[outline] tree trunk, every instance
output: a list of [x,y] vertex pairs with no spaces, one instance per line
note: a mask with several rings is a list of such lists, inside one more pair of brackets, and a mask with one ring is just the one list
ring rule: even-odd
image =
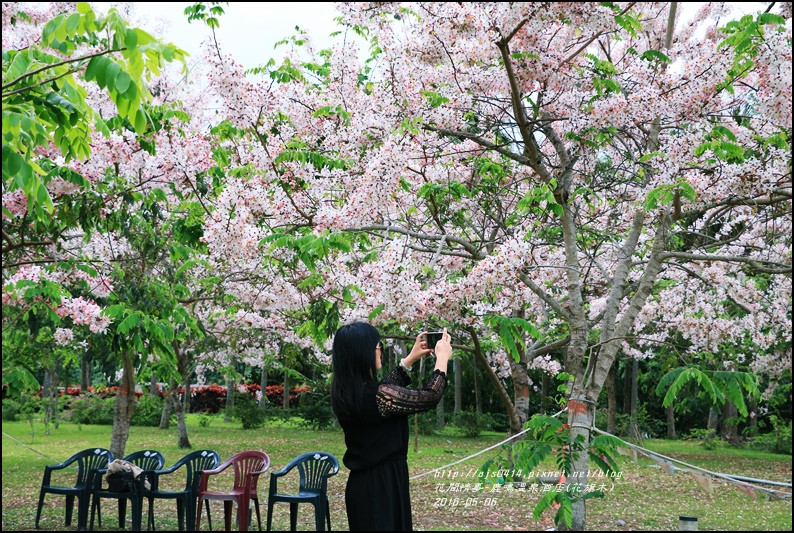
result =
[[289,401],[289,389],[290,385],[289,380],[289,370],[285,365],[284,378],[283,406],[282,404],[283,409],[289,409],[290,406]]
[[480,380],[479,373],[476,368],[472,368],[472,374],[474,379],[475,401],[475,408],[477,413],[483,413],[482,396],[482,389]]
[[667,427],[667,440],[676,440],[675,420],[674,405],[670,404],[666,409]]
[[734,422],[728,420],[737,416],[738,412],[736,406],[727,399],[723,409],[723,418],[722,437],[735,445],[739,444],[738,427]]
[[168,429],[170,425],[170,419],[172,404],[172,396],[176,394],[176,390],[178,386],[175,380],[172,380],[170,388],[166,393],[163,409],[159,426],[159,429]]
[[509,394],[497,375],[491,367],[482,351],[478,336],[476,330],[470,325],[468,329],[474,345],[474,354],[476,359],[496,390],[504,406],[510,422],[510,427],[509,434],[514,435],[522,430],[523,424],[518,411],[510,398]]
[[453,359],[454,371],[454,415],[460,412],[462,408],[462,366],[459,359]]
[[259,404],[260,408],[265,409],[269,402],[267,396],[266,388],[267,390],[268,373],[267,368],[263,366],[261,373],[260,387],[261,393],[261,399],[259,400]]
[[436,413],[437,425],[440,429],[444,427],[445,423],[444,400],[443,394],[441,399],[437,405],[436,409]]
[[42,385],[42,398],[45,404],[45,414],[44,418],[45,430],[45,435],[49,435],[50,433],[49,427],[51,415],[50,405],[51,387],[51,383],[52,379],[50,370],[45,369]]
[[631,400],[632,378],[632,366],[630,358],[625,358],[624,372],[623,393],[622,397],[623,403],[623,414],[627,415],[631,415]]
[[235,385],[234,381],[230,378],[227,382],[227,388],[226,407],[224,413],[224,422],[230,422],[232,418],[231,414],[233,410],[234,406],[234,395]]
[[83,394],[87,392],[90,385],[91,385],[90,366],[88,359],[87,351],[83,351],[81,358],[81,380],[80,389]]
[[717,430],[719,423],[719,413],[713,405],[709,410],[709,414],[707,424],[707,429]]
[[751,398],[749,402],[748,409],[750,414],[749,423],[749,436],[754,437],[758,436],[758,421],[757,417],[758,403],[757,399]]
[[122,357],[123,361],[123,373],[117,390],[114,408],[114,415],[110,449],[114,456],[120,458],[124,456],[124,452],[129,435],[130,423],[133,412],[136,399],[135,388],[135,371],[133,358],[129,353],[124,353]]
[[614,435],[616,430],[617,401],[616,386],[616,378],[618,363],[617,358],[613,363],[606,379],[607,397],[607,432]]
[[[190,443],[186,424],[185,415],[186,407],[184,403],[184,399],[180,401],[179,396],[175,394],[171,399],[177,419],[178,437],[178,447],[181,449],[192,447]],[[190,389],[185,389],[185,396],[189,396],[188,390]]]
[[153,372],[151,377],[150,384],[150,389],[149,394],[154,397],[158,396],[157,383],[157,378],[156,373]]
[[630,409],[630,417],[632,428],[635,434],[635,438],[639,441],[641,440],[637,423],[638,391],[639,367],[639,361],[632,357],[631,366],[631,371],[632,379],[631,386]]
[[541,385],[541,409],[544,414],[548,412],[549,408],[549,395],[551,383],[551,377],[544,372],[542,376]]

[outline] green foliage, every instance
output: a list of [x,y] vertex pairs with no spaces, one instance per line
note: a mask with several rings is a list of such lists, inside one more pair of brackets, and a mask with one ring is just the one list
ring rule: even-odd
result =
[[702,447],[707,450],[712,451],[717,449],[720,440],[715,429],[709,429],[695,428],[690,431],[686,439],[691,440],[699,440]]
[[[144,105],[151,99],[147,83],[152,75],[159,76],[161,63],[177,60],[184,62],[185,52],[170,44],[165,44],[139,28],[130,28],[114,7],[103,17],[98,17],[87,3],[79,2],[76,13],[63,13],[44,24],[40,41],[22,50],[3,50],[3,119],[2,169],[4,193],[23,190],[28,200],[28,211],[35,219],[46,220],[55,209],[45,184],[55,176],[47,170],[60,166],[35,154],[38,148],[53,143],[61,151],[66,163],[73,159],[86,160],[91,154],[90,137],[94,129],[108,135],[109,131],[101,116],[86,103],[87,92],[77,80],[75,75],[104,89],[115,104],[120,118],[127,119],[138,135],[144,133],[150,121]],[[86,43],[99,49],[90,54],[76,55],[76,51]],[[73,173],[64,176],[84,187],[89,183]]]
[[249,394],[245,394],[235,393],[235,401],[234,405],[230,410],[231,416],[239,420],[242,424],[242,428],[246,430],[259,428],[263,426],[267,416],[265,411],[259,406],[254,398]]
[[452,416],[452,423],[456,432],[462,436],[470,438],[478,437],[482,432],[491,428],[493,421],[489,413],[479,413],[473,410],[462,410]]
[[792,455],[792,420],[785,421],[774,415],[770,415],[770,421],[774,428],[771,432],[760,435],[751,439],[749,443],[750,447],[757,450],[781,454]]
[[738,20],[729,21],[721,31],[728,36],[719,44],[719,48],[731,48],[735,54],[732,67],[728,71],[726,79],[718,86],[718,90],[726,90],[732,94],[734,93],[734,83],[743,77],[754,68],[755,64],[754,60],[759,50],[764,44],[766,31],[784,31],[786,19],[778,15],[770,13],[760,13],[755,16],[747,14]]
[[7,369],[3,368],[2,381],[2,386],[7,389],[8,395],[12,397],[19,397],[23,392],[30,391],[38,391],[40,387],[38,380],[25,368],[20,366],[16,366]]
[[334,416],[330,403],[330,399],[327,393],[315,392],[306,392],[300,395],[300,401],[299,413],[303,421],[302,426],[320,430],[328,429],[333,426]]
[[758,378],[755,374],[744,372],[716,371],[707,371],[694,367],[682,367],[671,370],[660,381],[655,391],[660,396],[669,385],[669,388],[664,397],[663,406],[666,407],[673,403],[679,393],[688,382],[696,382],[699,387],[707,393],[714,405],[720,406],[725,404],[726,400],[732,402],[742,416],[747,417],[749,413],[745,401],[745,395],[756,398],[760,398],[760,392],[758,388]]
[[2,400],[2,421],[16,421],[17,417],[20,413],[21,409],[21,402],[12,398],[6,398]]
[[159,425],[165,402],[163,398],[149,394],[145,394],[136,402],[130,424],[133,426],[146,426],[155,427]]
[[114,416],[115,397],[104,399],[99,396],[91,394],[74,398],[68,407],[69,419],[72,423],[83,424],[112,425]]
[[516,317],[508,317],[500,315],[493,314],[485,316],[485,324],[491,327],[497,332],[502,343],[510,356],[517,362],[520,360],[520,353],[526,350],[524,336],[528,335],[536,339],[540,339],[540,334],[536,327],[524,319]]
[[204,412],[200,414],[198,418],[199,426],[203,428],[209,428],[212,422],[217,416],[217,415]]
[[[508,453],[486,461],[478,471],[478,475],[488,483],[501,483],[520,481],[521,474],[533,472],[546,458],[553,458],[558,472],[567,478],[571,476],[574,463],[582,453],[587,453],[589,458],[609,478],[619,478],[617,448],[622,442],[614,437],[600,436],[592,439],[588,447],[584,447],[584,435],[572,436],[568,425],[553,417],[536,414],[525,425],[534,439],[501,446]],[[558,505],[554,518],[556,524],[571,526],[573,502],[579,499],[586,499],[603,496],[603,492],[595,491],[582,494],[580,486],[576,483],[571,483],[561,492],[552,491],[545,495],[536,505],[533,512],[534,519],[538,521],[544,511]]]

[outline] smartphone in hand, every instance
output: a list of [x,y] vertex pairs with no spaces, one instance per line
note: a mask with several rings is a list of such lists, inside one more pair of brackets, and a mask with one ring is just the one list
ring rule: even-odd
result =
[[443,332],[439,331],[437,332],[428,332],[426,336],[427,348],[430,349],[435,349],[437,342],[441,340]]

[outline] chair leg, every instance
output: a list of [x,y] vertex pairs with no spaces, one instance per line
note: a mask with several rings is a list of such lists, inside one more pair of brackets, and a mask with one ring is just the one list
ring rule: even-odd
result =
[[118,511],[119,517],[119,529],[124,529],[126,521],[126,508],[127,502],[126,498],[122,498],[118,500],[119,502],[119,507]]
[[[210,508],[209,500],[204,500],[207,513],[208,524],[209,526],[209,530],[212,531],[211,519]],[[200,507],[199,510],[200,512]]]
[[325,497],[325,510],[327,522],[327,531],[332,531],[331,524],[330,515],[330,511],[329,502],[327,497]]
[[101,498],[97,498],[97,515],[98,525],[101,529],[102,526],[101,517]]
[[324,514],[323,504],[321,499],[314,504],[315,510],[315,521],[316,531],[324,531],[325,513]]
[[86,530],[88,523],[88,517],[90,505],[89,498],[90,494],[86,489],[82,494],[78,496],[78,530],[82,531]]
[[39,525],[45,494],[43,488],[40,492],[39,500],[38,504],[36,517],[35,524],[35,529],[39,529]]
[[179,531],[183,531],[185,526],[185,502],[181,499],[177,499],[177,511],[179,527]]
[[267,517],[266,527],[266,531],[271,531],[272,519],[272,518],[274,503],[269,498],[268,502]]
[[237,503],[238,509],[238,531],[248,531],[249,527],[250,498],[249,501],[239,501],[239,499]]
[[150,497],[148,500],[149,506],[147,526],[147,530],[151,531],[155,531],[154,519],[153,506],[154,499]]
[[298,507],[298,503],[290,503],[290,531],[296,531],[297,523]]
[[135,494],[131,500],[131,527],[133,531],[142,531],[142,514],[143,500],[142,496]]
[[233,501],[229,500],[223,501],[224,509],[224,515],[225,531],[231,531],[231,524],[233,508]]
[[70,527],[73,513],[74,502],[75,496],[71,495],[67,495],[65,505],[65,525]]
[[99,500],[99,498],[95,495],[92,497],[91,510],[89,526],[89,531],[93,531],[94,525],[94,521],[95,513]]
[[262,531],[261,526],[261,518],[258,497],[254,497],[256,498],[253,498],[256,513],[258,528],[259,531]]
[[203,499],[201,495],[199,495],[197,509],[197,513],[195,525],[195,531],[200,531],[201,510],[201,506]]

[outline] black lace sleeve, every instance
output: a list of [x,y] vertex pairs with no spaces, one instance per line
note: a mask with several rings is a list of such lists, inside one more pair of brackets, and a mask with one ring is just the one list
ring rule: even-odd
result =
[[382,381],[382,383],[388,383],[397,385],[405,387],[409,385],[411,380],[409,375],[399,363]]
[[447,383],[445,374],[436,369],[422,389],[412,389],[385,381],[380,384],[376,396],[376,401],[380,415],[384,417],[412,414],[427,411],[436,406],[441,399]]

